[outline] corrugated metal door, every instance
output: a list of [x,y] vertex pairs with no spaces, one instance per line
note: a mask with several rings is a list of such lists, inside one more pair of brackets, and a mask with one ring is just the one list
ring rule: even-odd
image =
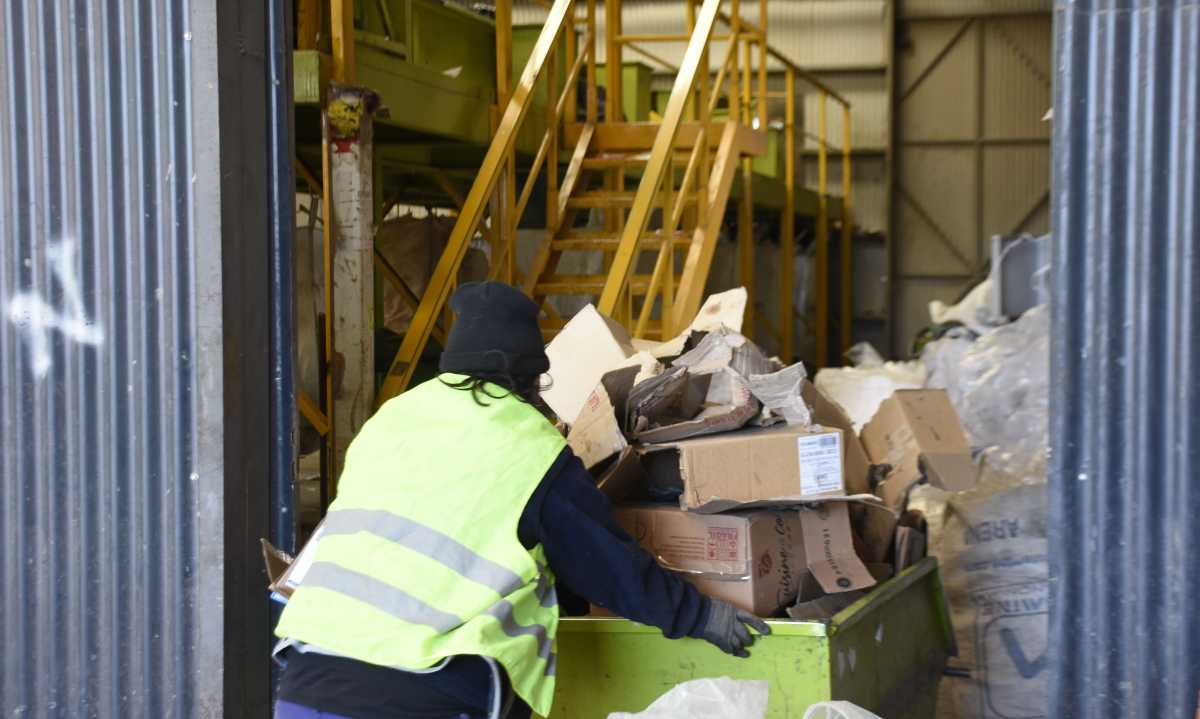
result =
[[1049,212],[1049,123],[1042,120],[1050,104],[1051,15],[916,17],[902,15],[897,19],[895,48],[893,245],[892,350],[906,355],[916,333],[929,323],[928,304],[931,300],[954,301],[986,273],[990,236],[1023,231],[1047,232]]
[[258,540],[270,531],[270,471],[290,482],[290,328],[278,307],[291,304],[288,267],[279,260],[294,221],[287,102],[291,84],[283,19],[292,16],[286,0],[234,3],[217,0],[38,0],[0,1],[0,717],[268,717],[270,617]]

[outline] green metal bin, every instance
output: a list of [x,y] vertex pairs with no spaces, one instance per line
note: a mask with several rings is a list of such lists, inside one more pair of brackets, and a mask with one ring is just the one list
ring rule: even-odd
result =
[[680,682],[698,678],[727,676],[737,679],[766,679],[770,684],[768,718],[800,717],[810,705],[821,700],[845,699],[888,719],[931,718],[935,715],[937,690],[947,656],[953,653],[953,638],[935,558],[927,558],[885,583],[826,622],[771,620],[773,635],[758,638],[747,660],[727,656],[699,639],[667,640],[659,630],[622,619],[598,618],[563,618],[558,633],[557,687],[551,719],[602,718],[612,711],[639,711]]

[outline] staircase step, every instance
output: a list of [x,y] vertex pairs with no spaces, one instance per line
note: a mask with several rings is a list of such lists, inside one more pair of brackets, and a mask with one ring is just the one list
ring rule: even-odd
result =
[[[637,152],[635,153],[605,153],[584,158],[582,165],[584,169],[593,170],[616,169],[626,167],[644,166],[649,161],[650,152]],[[677,152],[675,156],[676,165],[681,168],[685,166],[689,158],[690,152]]]
[[[607,275],[550,275],[539,281],[535,287],[535,295],[541,296],[548,295],[598,295],[602,290],[607,279]],[[652,278],[648,275],[636,275],[630,278],[629,285],[635,294],[645,294]]]
[[[566,204],[567,208],[576,209],[618,207],[632,207],[637,192],[629,191],[610,191],[598,190],[596,191],[578,192],[568,199]],[[691,193],[684,198],[687,203],[695,203],[697,198],[696,193]],[[660,194],[656,199],[655,206],[662,206],[662,198]]]
[[[561,236],[552,241],[551,248],[556,251],[586,251],[591,250],[614,251],[619,247],[620,237],[608,234],[577,237],[569,235]],[[657,249],[663,240],[660,232],[652,232],[643,237],[640,242],[641,249]],[[691,233],[683,232],[676,232],[673,237],[676,247],[689,247],[692,238]]]
[[618,206],[632,206],[636,192],[631,191],[585,191],[576,193],[567,200],[567,208],[602,208]]

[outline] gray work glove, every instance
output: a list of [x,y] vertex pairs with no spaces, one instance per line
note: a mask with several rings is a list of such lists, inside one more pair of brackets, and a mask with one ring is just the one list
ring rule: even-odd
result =
[[771,635],[771,628],[761,619],[724,601],[710,598],[709,616],[701,637],[726,653],[745,658],[749,656],[747,648],[755,641],[747,626],[764,635]]

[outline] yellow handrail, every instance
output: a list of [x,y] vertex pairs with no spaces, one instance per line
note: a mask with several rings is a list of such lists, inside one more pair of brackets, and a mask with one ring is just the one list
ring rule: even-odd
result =
[[[650,156],[637,191],[598,303],[599,311],[610,316],[615,313],[632,269],[641,237],[645,231],[671,157],[686,106],[699,73],[699,65],[711,37],[721,0],[705,0],[696,18],[696,24],[682,61],[662,122],[651,149]],[[616,57],[607,60],[610,67],[616,65]],[[610,93],[610,101],[620,93]],[[708,123],[701,122],[701,133]]]
[[[447,301],[456,276],[471,239],[478,228],[485,209],[515,144],[517,134],[533,103],[533,88],[547,68],[547,61],[565,27],[573,33],[575,0],[555,0],[519,81],[510,98],[477,176],[464,202],[458,218],[403,340],[377,395],[377,406],[402,392],[408,385],[433,328]],[[552,97],[553,88],[546,94]]]

